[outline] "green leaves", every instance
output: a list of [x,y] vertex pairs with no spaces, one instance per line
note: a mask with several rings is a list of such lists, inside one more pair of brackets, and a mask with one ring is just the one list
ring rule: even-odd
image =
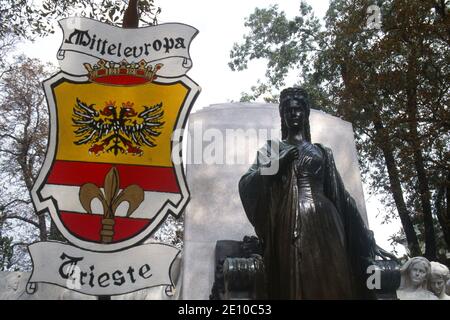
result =
[[[290,20],[286,16],[284,12],[279,10],[278,6],[274,5],[266,9],[261,9],[257,8],[245,21],[245,26],[249,28],[250,32],[244,36],[244,41],[240,44],[235,43],[231,51],[229,66],[233,71],[240,71],[246,69],[249,61],[259,59],[267,60],[267,68],[266,75],[267,83],[263,86],[257,85],[259,92],[266,92],[264,86],[269,86],[278,89],[284,85],[284,80],[291,70],[295,70],[298,75],[298,80],[303,80],[308,77],[311,71],[312,59],[317,54],[319,40],[322,36],[318,19],[313,16],[311,7],[307,4],[301,1],[300,10],[301,15]],[[246,95],[246,99],[252,96],[256,98],[260,95],[257,92],[253,95]]]

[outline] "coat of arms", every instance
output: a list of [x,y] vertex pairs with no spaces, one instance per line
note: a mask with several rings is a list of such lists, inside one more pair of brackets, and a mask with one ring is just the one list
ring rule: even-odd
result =
[[[77,18],[78,28],[66,20],[61,23],[64,30],[64,41],[60,51],[62,71],[45,81],[44,86],[50,111],[51,123],[49,145],[45,161],[33,190],[33,200],[37,210],[50,212],[52,219],[64,237],[72,244],[95,255],[114,254],[141,243],[162,223],[168,214],[178,216],[187,204],[189,195],[183,171],[180,152],[174,152],[174,146],[180,143],[181,137],[173,135],[174,131],[184,129],[187,117],[200,89],[185,73],[191,67],[188,53],[189,43],[197,32],[194,28],[179,24],[170,24],[132,30],[126,30],[105,25],[89,19]],[[104,291],[101,285],[96,288],[78,289],[88,294],[117,294],[151,285],[144,276],[141,285],[126,289],[117,286],[114,290]],[[70,276],[60,265],[72,260],[70,266],[82,267],[82,262],[75,263],[67,249],[63,252],[68,258],[59,262],[61,278]],[[40,251],[36,249],[30,248],[34,260],[39,260]],[[30,282],[46,282],[34,274]],[[142,262],[143,275],[147,264]]]

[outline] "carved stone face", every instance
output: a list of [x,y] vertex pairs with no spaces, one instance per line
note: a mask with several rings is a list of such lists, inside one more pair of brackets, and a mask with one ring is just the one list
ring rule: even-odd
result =
[[432,275],[430,281],[430,290],[438,296],[440,296],[445,287],[445,282],[443,278],[441,276],[437,275]]
[[414,264],[413,264],[410,269],[409,275],[412,283],[416,286],[417,286],[421,285],[426,278],[427,274],[427,269],[424,265],[424,264],[419,262]]
[[284,103],[284,120],[288,128],[302,128],[305,120],[307,121],[306,117],[307,117],[306,113],[307,107],[305,101],[302,99],[290,99]]

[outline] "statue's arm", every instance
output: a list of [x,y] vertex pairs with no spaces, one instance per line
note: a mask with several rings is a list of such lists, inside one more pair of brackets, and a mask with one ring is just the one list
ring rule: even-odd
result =
[[262,220],[264,217],[265,208],[268,208],[268,202],[270,186],[270,178],[264,174],[264,170],[270,166],[270,163],[265,155],[266,154],[267,146],[258,151],[257,156],[255,161],[245,174],[241,178],[239,182],[239,192],[244,209],[247,216],[252,225],[255,227],[257,233],[259,233],[259,227],[263,225]]
[[278,141],[267,141],[266,145],[258,151],[255,162],[241,178],[239,182],[239,192],[245,212],[250,222],[255,228],[256,233],[262,241],[268,228],[270,217],[270,209],[276,199],[280,187],[281,171],[279,167],[284,165],[283,158],[286,157],[287,148],[280,145]]

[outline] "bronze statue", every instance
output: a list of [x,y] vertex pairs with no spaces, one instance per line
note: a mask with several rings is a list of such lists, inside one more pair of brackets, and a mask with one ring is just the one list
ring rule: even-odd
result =
[[[307,92],[300,88],[289,88],[282,91],[280,97],[280,113],[282,121],[282,141],[269,141],[258,153],[256,161],[238,183],[242,202],[247,215],[263,245],[267,298],[272,299],[369,299],[375,297],[366,287],[367,268],[373,261],[377,248],[372,236],[363,221],[353,199],[345,189],[334,162],[331,150],[319,144],[311,144],[309,121],[310,105]],[[272,175],[265,175],[263,169],[273,165],[273,161],[279,161],[279,171]],[[279,153],[273,153],[274,144],[279,144]]]

